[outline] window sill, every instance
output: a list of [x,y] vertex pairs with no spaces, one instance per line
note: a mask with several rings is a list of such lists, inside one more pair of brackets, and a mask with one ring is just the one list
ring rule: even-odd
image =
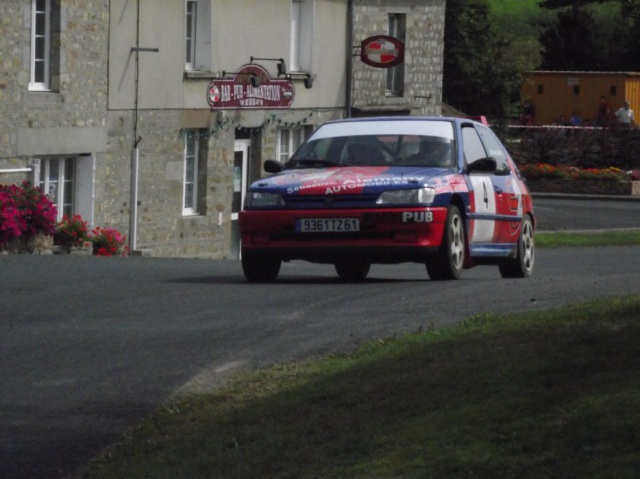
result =
[[184,74],[184,78],[188,80],[214,79],[219,77],[219,74],[214,72],[209,71],[193,70],[185,70]]

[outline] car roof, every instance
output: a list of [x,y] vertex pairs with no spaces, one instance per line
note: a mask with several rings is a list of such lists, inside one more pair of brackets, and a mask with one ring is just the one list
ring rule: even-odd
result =
[[370,122],[408,121],[450,121],[455,123],[459,123],[463,122],[468,123],[482,124],[486,125],[486,123],[475,119],[484,117],[458,117],[436,116],[377,116],[375,117],[363,117],[339,119],[327,121],[325,124],[336,123]]

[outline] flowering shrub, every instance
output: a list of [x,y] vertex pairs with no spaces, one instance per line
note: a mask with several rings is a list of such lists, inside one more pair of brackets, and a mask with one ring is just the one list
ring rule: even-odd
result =
[[129,248],[126,244],[126,235],[121,234],[118,230],[108,227],[105,228],[97,227],[93,229],[91,239],[93,243],[94,255],[99,256],[127,256],[129,252]]
[[518,166],[521,172],[528,180],[544,178],[589,179],[605,180],[612,181],[628,181],[640,176],[638,170],[630,171],[626,172],[614,167],[604,168],[579,168],[571,166],[563,166],[561,165],[555,166],[547,164],[527,164]]
[[56,226],[56,230],[54,236],[54,244],[57,245],[82,246],[89,240],[88,223],[82,219],[80,215],[75,215],[71,218],[65,215],[62,219]]
[[29,239],[39,234],[50,236],[54,235],[57,212],[52,202],[41,192],[40,188],[34,187],[28,182],[24,181],[21,186],[13,185],[0,185],[0,247],[4,246],[12,240],[19,238]]

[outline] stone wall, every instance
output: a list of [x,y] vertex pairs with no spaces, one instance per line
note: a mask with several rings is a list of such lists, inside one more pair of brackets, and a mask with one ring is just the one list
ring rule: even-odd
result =
[[439,115],[441,111],[443,65],[445,7],[445,0],[400,1],[394,0],[354,0],[354,45],[358,46],[363,39],[371,36],[389,33],[389,14],[406,14],[405,64],[404,93],[402,97],[386,96],[387,69],[371,67],[361,62],[358,56],[354,56],[354,76],[353,99],[354,109],[370,110],[381,109],[390,109],[408,110],[415,115]]
[[[44,149],[37,142],[43,130],[57,128],[56,132],[81,135],[91,128],[104,128],[106,124],[107,90],[108,0],[52,0],[52,4],[58,6],[57,14],[52,16],[52,40],[54,52],[51,57],[51,92],[29,91],[30,70],[31,0],[3,0],[0,5],[0,66],[2,73],[0,77],[0,168],[26,166],[29,156],[66,153],[54,144]],[[66,139],[60,138],[62,144]]]

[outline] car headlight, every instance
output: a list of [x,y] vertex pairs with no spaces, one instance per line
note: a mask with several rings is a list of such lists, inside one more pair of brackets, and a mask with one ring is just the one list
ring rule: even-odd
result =
[[424,188],[414,189],[392,190],[383,192],[377,199],[376,204],[380,205],[391,204],[428,204],[432,203],[435,197],[435,188],[425,187]]
[[284,201],[281,195],[267,192],[248,192],[245,198],[244,207],[248,209],[274,208],[277,207],[284,206]]

